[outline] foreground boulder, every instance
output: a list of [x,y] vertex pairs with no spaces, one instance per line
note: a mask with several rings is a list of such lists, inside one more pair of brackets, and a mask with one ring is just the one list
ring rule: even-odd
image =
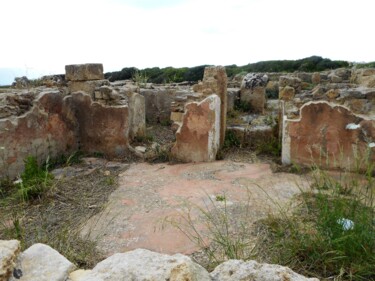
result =
[[20,242],[16,240],[12,240],[8,241],[0,240],[0,281],[7,281],[9,277],[10,277],[13,271],[18,254],[19,256],[20,250]]
[[19,256],[13,275],[8,281],[18,281],[16,280],[25,281],[65,281],[68,277],[69,273],[75,269],[75,266],[69,261],[55,250],[48,246],[43,244],[34,244]]
[[319,281],[315,278],[308,278],[294,272],[290,268],[278,265],[266,264],[261,264],[254,261],[249,261],[245,262],[240,260],[229,260],[216,267],[214,271],[210,274],[213,281],[251,281],[309,281]]
[[126,281],[203,281],[319,281],[315,278],[307,278],[294,272],[289,268],[277,265],[260,264],[255,261],[230,260],[220,265],[210,274],[201,266],[194,262],[187,256],[180,254],[170,255],[162,254],[143,249],[138,249],[124,253],[117,253],[99,263],[91,270],[75,270],[75,266],[55,250],[45,244],[35,244],[19,255],[20,249],[20,242],[15,240],[5,241],[0,241],[0,281]]
[[157,253],[142,249],[138,249],[130,252],[116,254],[97,264],[93,270],[88,275],[81,279],[83,281],[104,281],[108,280],[115,281],[129,280],[140,281],[164,281],[168,280],[173,281],[207,281],[211,280],[207,271],[199,265],[191,261],[191,259],[183,255],[179,254],[171,256]]

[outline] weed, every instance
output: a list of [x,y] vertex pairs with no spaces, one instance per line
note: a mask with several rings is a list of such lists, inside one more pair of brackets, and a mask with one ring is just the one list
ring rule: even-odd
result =
[[216,201],[220,202],[224,202],[226,199],[225,195],[216,195],[215,198]]
[[107,185],[111,186],[115,184],[115,180],[114,177],[107,177],[105,180],[106,185]]
[[302,274],[312,276],[337,280],[373,280],[375,276],[375,217],[373,192],[374,192],[374,181],[359,174],[351,174],[345,173],[333,176],[314,167],[313,176],[313,191],[302,193],[300,197],[301,205],[292,215],[281,212],[276,216],[271,216],[262,223],[266,224],[268,241],[261,251],[267,256],[266,261],[285,265]]
[[223,148],[225,149],[233,147],[240,147],[241,145],[241,141],[237,134],[233,131],[231,130],[227,130],[225,136]]
[[82,158],[83,153],[80,151],[76,151],[69,155],[63,154],[51,159],[50,158],[48,163],[45,162],[43,166],[45,166],[48,164],[49,171],[50,170],[55,169],[55,168],[63,166],[64,167],[70,166],[75,164],[79,164],[82,163],[81,156]]
[[252,111],[252,107],[250,103],[245,101],[241,101],[239,98],[237,101],[236,99],[234,106],[235,110],[237,110],[243,112],[250,112]]
[[165,147],[157,146],[155,150],[156,150],[155,156],[153,157],[152,157],[151,161],[152,163],[156,163],[169,162],[171,159],[171,153],[169,148]]
[[15,186],[13,182],[8,178],[3,178],[5,179],[0,179],[0,199],[3,198],[5,198],[9,196],[15,190]]
[[171,126],[172,125],[172,121],[170,119],[167,119],[160,121],[160,124],[163,126]]
[[265,141],[257,143],[256,148],[257,153],[262,154],[267,154],[273,156],[280,156],[281,154],[281,150],[282,148],[280,140],[274,136],[272,136],[266,141]]
[[101,152],[96,151],[92,153],[93,157],[100,158],[105,158],[105,154]]
[[270,89],[266,88],[266,95],[267,99],[278,99],[279,93],[279,92],[278,88],[274,89]]
[[227,113],[227,118],[232,119],[238,119],[240,116],[240,112],[237,110],[228,110]]
[[139,135],[135,136],[134,141],[138,143],[150,143],[154,141],[154,137],[152,135],[148,134],[144,135]]
[[[200,248],[208,261],[206,265],[207,269],[211,270],[222,262],[231,259],[248,259],[253,257],[253,244],[250,238],[248,226],[246,220],[248,217],[249,207],[249,203],[236,207],[242,210],[236,210],[232,209],[225,195],[219,195],[212,197],[207,194],[207,199],[203,207],[199,205],[186,202],[186,207],[185,211],[178,220],[166,218],[164,222],[170,224],[178,229]],[[199,219],[194,218],[193,213],[199,213]],[[238,211],[241,215],[233,215]]]
[[145,87],[148,81],[148,77],[145,72],[137,71],[135,71],[132,78],[134,82],[135,82],[138,87]]
[[45,168],[43,169],[39,166],[35,157],[34,156],[30,156],[25,159],[25,169],[21,176],[21,181],[17,184],[18,192],[17,197],[22,199],[24,201],[28,201],[34,199],[39,198],[47,191],[48,191],[52,184],[52,180],[53,176],[48,172],[48,159],[46,162]]

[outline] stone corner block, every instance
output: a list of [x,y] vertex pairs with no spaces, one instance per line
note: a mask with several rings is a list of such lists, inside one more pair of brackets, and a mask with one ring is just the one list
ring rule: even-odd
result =
[[104,79],[103,69],[103,65],[98,63],[92,63],[88,64],[84,64],[66,65],[65,67],[66,77],[65,77],[67,81],[83,81],[96,80],[100,80]]

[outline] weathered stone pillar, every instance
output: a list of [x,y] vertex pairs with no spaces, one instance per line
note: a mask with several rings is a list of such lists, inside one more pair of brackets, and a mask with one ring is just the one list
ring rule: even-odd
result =
[[184,162],[206,162],[216,160],[216,154],[219,148],[220,142],[220,106],[220,98],[216,95],[211,95],[199,103],[195,102],[190,103],[185,106],[185,112],[183,117],[182,124],[179,128],[176,134],[176,142],[172,150],[173,157]]
[[206,67],[204,73],[203,81],[203,85],[205,89],[210,88],[212,92],[218,95],[221,101],[221,105],[220,128],[220,146],[222,147],[224,143],[226,127],[227,103],[227,76],[226,72],[225,67],[221,66],[215,66],[213,67]]
[[130,139],[134,139],[136,137],[141,137],[146,135],[146,120],[145,103],[145,99],[142,95],[135,93],[132,92],[127,94],[128,98],[129,116],[129,135]]

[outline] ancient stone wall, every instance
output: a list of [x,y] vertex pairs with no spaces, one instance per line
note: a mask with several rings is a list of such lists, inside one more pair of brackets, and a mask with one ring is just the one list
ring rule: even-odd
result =
[[301,109],[300,118],[296,119],[288,119],[284,114],[282,140],[282,162],[285,164],[292,164],[316,165],[326,168],[341,168],[349,170],[366,169],[369,163],[375,163],[375,120],[354,114],[346,107],[337,105],[324,101],[310,102],[303,105]]
[[54,157],[60,154],[68,153],[78,148],[76,125],[76,118],[72,112],[63,101],[63,95],[58,91],[42,92],[35,101],[33,106],[26,114],[19,116],[13,116],[4,119],[0,119],[0,176],[16,177],[23,169],[24,165],[24,160],[27,156],[34,155],[39,161],[43,161],[50,157]]
[[129,110],[127,105],[110,107],[94,102],[88,94],[81,92],[74,93],[65,97],[61,92],[52,90],[47,92],[41,92],[35,100],[32,108],[23,115],[0,119],[0,177],[8,176],[12,178],[22,172],[24,165],[24,160],[27,156],[34,155],[39,161],[43,161],[50,157],[55,157],[62,154],[68,154],[79,149],[85,152],[99,152],[111,157],[119,157],[124,155],[129,141]]

